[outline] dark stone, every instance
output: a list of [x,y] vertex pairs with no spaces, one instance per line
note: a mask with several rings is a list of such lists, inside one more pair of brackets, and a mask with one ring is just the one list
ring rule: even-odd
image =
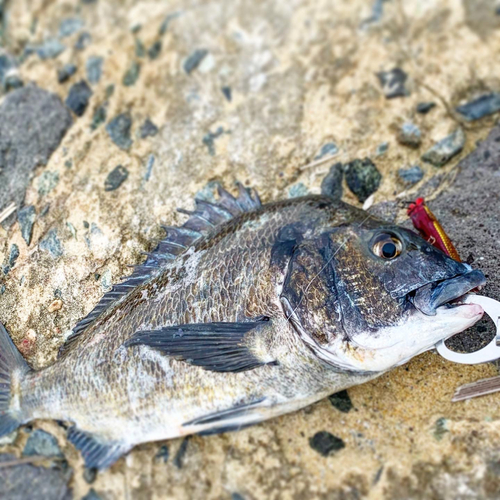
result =
[[377,73],[377,76],[382,87],[383,92],[386,98],[389,99],[397,97],[403,97],[409,95],[409,93],[405,86],[407,78],[407,74],[403,70],[399,68],[395,68],[389,71],[381,72]]
[[[52,153],[58,146],[72,123],[71,114],[63,104],[57,95],[48,92],[30,84],[22,88],[9,93],[0,105],[0,211],[13,202],[19,207],[22,206],[26,189],[30,182],[30,174],[37,166],[46,164]],[[10,216],[5,223],[10,224],[15,220],[15,216]]]
[[454,156],[461,152],[465,143],[465,135],[462,129],[460,127],[449,135],[435,144],[421,157],[423,161],[433,164],[435,166],[440,167],[446,164]]
[[126,72],[123,78],[122,82],[124,86],[131,86],[135,84],[138,78],[140,73],[141,65],[138,61],[133,61],[130,67]]
[[417,113],[423,114],[427,114],[430,110],[434,108],[437,105],[433,102],[421,102],[417,104],[416,109]]
[[23,456],[43,456],[49,458],[65,458],[60,449],[56,438],[52,435],[42,430],[37,429],[30,434],[23,451]]
[[148,50],[148,55],[151,60],[153,60],[157,59],[160,53],[162,48],[162,44],[161,40],[157,40]]
[[348,393],[346,389],[342,391],[338,392],[329,396],[329,399],[333,407],[342,412],[343,413],[348,413],[352,408],[353,410],[353,405]]
[[173,460],[174,465],[178,468],[182,468],[183,464],[183,460],[188,448],[189,436],[184,438]]
[[165,463],[168,462],[169,456],[169,449],[167,445],[162,445],[155,457],[158,460],[162,460],[164,464]]
[[330,455],[333,453],[345,448],[345,444],[343,440],[326,431],[321,431],[316,433],[313,437],[309,439],[309,443],[312,449],[313,449],[325,457]]
[[202,140],[203,144],[207,146],[209,154],[212,156],[216,155],[215,154],[215,139],[222,135],[224,133],[224,129],[222,127],[218,127],[218,129],[214,132],[210,132],[205,135]]
[[314,160],[318,160],[326,156],[333,156],[338,153],[338,148],[336,144],[332,142],[330,142],[323,145],[319,153],[315,156]]
[[71,87],[67,98],[65,102],[68,107],[79,117],[80,117],[84,114],[89,102],[90,98],[92,95],[92,91],[88,85],[84,80],[82,80]]
[[343,192],[342,184],[344,172],[343,164],[339,162],[331,166],[328,174],[326,175],[321,184],[321,193],[330,197],[336,200],[340,200],[342,196]]
[[106,105],[99,105],[94,111],[91,124],[91,130],[93,130],[97,129],[100,125],[106,121],[107,116],[107,112]]
[[106,125],[106,129],[112,141],[120,148],[124,150],[128,150],[132,144],[131,136],[132,119],[129,113],[127,112],[118,115],[114,118]]
[[44,60],[56,58],[58,56],[66,49],[66,46],[61,43],[58,39],[53,38],[45,40],[41,45],[36,46],[35,49],[39,57]]
[[13,75],[8,75],[5,79],[3,83],[3,87],[6,92],[20,88],[25,84],[17,74],[11,74]]
[[[37,467],[31,464],[24,463],[15,466],[5,467],[0,467],[0,499],[7,500],[71,500],[73,496],[69,484],[72,474],[71,468],[55,468]],[[3,453],[0,457],[0,462],[14,462],[18,459],[13,455]]]
[[78,67],[74,64],[68,63],[58,70],[57,74],[59,83],[63,83],[67,81],[72,76],[76,73]]
[[345,165],[344,171],[348,187],[357,197],[360,202],[362,203],[372,194],[377,190],[380,184],[382,177],[375,165],[368,157],[362,160],[357,159]]
[[70,36],[78,31],[82,28],[84,24],[82,20],[78,18],[68,18],[61,21],[59,28],[59,36],[62,38]]
[[236,492],[235,492],[231,494],[231,500],[245,500],[244,496]]
[[87,466],[84,470],[83,475],[84,480],[89,484],[90,484],[94,483],[97,477],[98,470],[95,468],[87,468]]
[[408,146],[414,148],[418,148],[421,143],[421,132],[418,126],[411,122],[405,122],[401,127],[398,133],[397,139],[400,144]]
[[405,184],[410,185],[416,184],[418,182],[423,179],[424,173],[422,169],[419,165],[415,165],[407,168],[402,168],[398,170],[398,174],[400,178]]
[[231,102],[232,98],[232,92],[231,87],[227,86],[225,86],[221,88],[221,90],[224,96],[228,102]]
[[14,57],[9,54],[2,54],[0,57],[0,81],[4,86],[4,82],[8,74],[15,69],[17,65]]
[[6,263],[3,267],[3,272],[6,276],[10,270],[14,267],[16,261],[19,256],[19,249],[17,245],[16,244],[12,244],[10,250]]
[[75,49],[81,51],[85,50],[85,49],[90,45],[92,38],[89,32],[84,32],[79,35],[79,36],[74,46]]
[[48,233],[46,237],[41,241],[39,247],[43,250],[48,251],[53,257],[57,258],[63,256],[63,248],[61,243],[58,238],[56,229],[51,229]]
[[92,84],[98,83],[100,79],[102,74],[103,58],[96,56],[92,56],[87,59],[86,66],[86,72],[88,81]]
[[480,97],[463,105],[456,107],[456,111],[464,117],[468,121],[473,121],[494,113],[500,110],[500,93],[492,93]]
[[385,154],[389,148],[389,143],[387,142],[383,142],[385,143],[382,143],[377,146],[376,155],[377,157]]
[[154,136],[158,134],[159,129],[148,117],[142,125],[141,124],[139,135],[141,139]]
[[127,169],[121,165],[116,166],[108,175],[105,181],[105,191],[113,191],[120,187],[123,182],[128,178],[129,173]]
[[36,211],[34,206],[28,206],[18,211],[18,221],[21,231],[21,233],[28,246],[29,246],[31,242],[34,223],[36,219]]
[[84,500],[102,500],[102,499],[96,492],[92,487],[87,494],[81,499]]
[[204,49],[197,49],[184,61],[183,67],[186,73],[189,74],[199,66],[202,61],[208,54],[208,50]]
[[[498,257],[498,241],[500,241],[500,205],[498,201],[498,187],[500,180],[500,126],[496,126],[476,150],[460,161],[456,169],[457,174],[452,183],[431,202],[429,206],[456,247],[460,256],[465,259],[472,254],[474,258],[474,267],[482,270],[488,282],[480,294],[500,301],[500,282],[497,278],[500,273],[500,267]],[[482,347],[494,337],[494,328],[491,322],[487,323],[480,322],[470,328],[446,341],[446,345],[453,350],[472,352]],[[491,156],[485,161],[484,151],[489,151]]]
[[136,57],[141,58],[143,58],[145,55],[145,48],[143,42],[138,38],[136,38],[135,43],[135,53]]

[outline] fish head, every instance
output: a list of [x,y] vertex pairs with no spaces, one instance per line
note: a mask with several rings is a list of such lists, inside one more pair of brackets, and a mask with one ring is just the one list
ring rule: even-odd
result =
[[460,303],[460,298],[472,290],[485,284],[485,275],[466,264],[455,261],[410,230],[378,220],[371,220],[362,224],[349,224],[323,232],[298,244],[290,260],[281,295],[281,301],[285,314],[303,340],[317,356],[335,368],[359,373],[380,372],[404,363],[416,355],[432,348],[437,342],[463,331],[479,320],[484,312],[480,305]]

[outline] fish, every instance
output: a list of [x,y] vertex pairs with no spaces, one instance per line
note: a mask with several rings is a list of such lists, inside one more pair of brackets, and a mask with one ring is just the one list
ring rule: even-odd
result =
[[460,302],[464,295],[485,283],[484,273],[452,259],[412,231],[377,218],[360,209],[325,196],[313,195],[262,204],[256,191],[238,184],[237,196],[220,187],[217,202],[195,200],[195,208],[181,227],[165,227],[166,236],[126,280],[115,285],[73,330],[53,364],[37,371],[30,368],[3,326],[0,330],[0,437],[37,418],[68,422],[68,440],[79,450],[88,468],[107,469],[136,445],[194,434],[205,435],[234,431],[304,407],[338,391],[369,381],[431,348],[441,340],[467,329],[483,316],[481,305]]

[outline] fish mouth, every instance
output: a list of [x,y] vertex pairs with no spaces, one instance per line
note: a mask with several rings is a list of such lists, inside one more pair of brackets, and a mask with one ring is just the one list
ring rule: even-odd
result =
[[466,294],[474,290],[479,290],[486,284],[486,279],[483,273],[477,269],[463,274],[459,275],[452,278],[427,284],[417,289],[410,293],[408,299],[417,310],[426,315],[431,316],[436,315],[438,308],[454,308],[464,305],[462,300]]

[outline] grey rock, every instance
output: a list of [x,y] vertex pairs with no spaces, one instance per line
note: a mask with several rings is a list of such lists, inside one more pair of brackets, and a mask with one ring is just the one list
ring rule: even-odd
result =
[[411,122],[405,122],[401,127],[398,133],[397,139],[400,144],[408,146],[413,148],[417,148],[420,146],[422,137],[421,132],[418,126]]
[[[0,482],[1,486],[0,497],[3,500],[71,500],[72,496],[72,492],[69,483],[72,473],[71,469],[37,467],[31,464],[20,464],[14,467],[0,467]],[[6,454],[0,455],[0,462],[8,462],[17,460],[14,455]]]
[[208,54],[208,50],[204,49],[196,49],[185,61],[183,65],[184,70],[188,75],[199,66],[202,61]]
[[328,174],[326,175],[321,184],[321,193],[330,197],[336,200],[340,200],[342,196],[343,192],[342,184],[344,173],[344,169],[342,163],[338,162],[331,166]]
[[14,57],[9,54],[0,54],[0,81],[3,83],[6,77],[10,71],[14,70],[17,66],[16,62]]
[[41,241],[39,245],[40,249],[48,252],[55,258],[61,257],[63,254],[63,248],[61,243],[57,235],[57,229],[51,229],[48,233],[46,237]]
[[84,32],[79,35],[79,36],[74,46],[75,49],[81,51],[85,50],[90,44],[92,40],[91,34],[88,32]]
[[326,156],[333,156],[337,154],[339,150],[337,145],[332,142],[331,142],[324,144],[321,148],[319,153],[314,158],[314,160],[318,160]]
[[357,159],[345,165],[345,175],[348,187],[357,197],[360,202],[362,203],[372,194],[377,190],[380,184],[382,177],[375,165],[369,158],[362,159],[364,160]]
[[460,153],[464,146],[465,142],[465,135],[462,129],[459,127],[452,133],[432,146],[422,157],[422,160],[435,166],[440,167],[444,165],[452,158],[459,153]]
[[36,211],[34,206],[28,206],[18,211],[18,220],[21,231],[23,238],[28,246],[29,246],[31,242],[34,223],[36,219]]
[[35,47],[36,52],[40,58],[44,60],[49,59],[55,58],[63,52],[67,47],[59,41],[59,40],[55,38],[51,38],[44,41],[42,44]]
[[135,53],[136,57],[141,58],[143,58],[144,57],[146,52],[143,42],[138,38],[136,38],[135,43]]
[[161,40],[157,40],[148,50],[148,55],[151,60],[153,60],[157,59],[160,53],[162,48],[162,44]]
[[347,413],[353,409],[353,405],[347,390],[344,390],[331,395],[328,398],[333,407],[334,407],[338,410],[343,413]]
[[[30,174],[37,166],[46,164],[53,151],[57,148],[66,132],[72,124],[71,114],[56,95],[41,89],[32,84],[9,93],[0,106],[0,211],[13,201],[20,208],[24,199],[26,189],[30,182]],[[15,220],[15,216],[8,219],[7,223],[11,223]]]
[[382,88],[384,95],[388,100],[396,97],[403,97],[409,95],[409,92],[405,86],[407,79],[407,75],[401,68],[394,68],[393,70],[376,73]]
[[93,488],[81,499],[84,500],[102,500],[102,499],[96,492]]
[[88,81],[92,84],[95,84],[99,82],[102,74],[103,61],[104,61],[102,57],[96,56],[92,56],[87,59],[86,64],[86,72]]
[[124,75],[122,82],[124,86],[131,86],[135,84],[139,76],[141,68],[141,64],[137,61],[133,61],[131,65]]
[[6,77],[3,83],[3,87],[6,92],[20,88],[24,85],[24,83],[19,76],[20,75],[14,74],[13,74],[6,76]]
[[330,455],[345,448],[345,444],[343,440],[326,431],[321,431],[316,433],[313,437],[309,439],[309,443],[312,449],[313,449],[325,457]]
[[423,114],[427,114],[430,110],[434,108],[437,105],[433,102],[421,102],[417,104],[416,109],[417,113]]
[[90,98],[92,95],[92,91],[86,81],[82,80],[71,87],[67,98],[65,102],[68,107],[79,117],[80,117],[84,114],[89,102]]
[[484,95],[468,103],[456,107],[456,111],[464,117],[468,121],[473,121],[494,113],[500,110],[500,93],[492,93],[487,95]]
[[23,86],[23,83],[17,72],[17,68],[18,64],[16,59],[8,53],[3,53],[5,54],[0,55],[0,84],[3,90],[7,92]]
[[299,182],[299,183],[293,185],[289,188],[288,193],[288,198],[293,198],[298,197],[305,196],[309,193],[308,189],[303,183]]
[[53,190],[59,181],[59,172],[46,171],[41,174],[38,180],[38,192],[40,196],[46,196],[49,192]]
[[422,169],[419,165],[415,165],[407,168],[402,168],[398,170],[398,174],[400,179],[407,185],[411,185],[415,184],[423,179],[424,173]]
[[19,256],[19,248],[16,244],[12,244],[10,250],[8,257],[7,257],[5,265],[3,267],[3,271],[4,275],[7,275],[10,270],[14,267],[16,261]]
[[56,438],[52,435],[42,430],[38,429],[30,434],[23,451],[23,456],[43,456],[49,458],[65,458],[61,451]]
[[67,81],[72,76],[76,73],[77,69],[77,65],[70,63],[66,64],[62,67],[63,68],[58,69],[57,74],[59,83],[63,83]]
[[131,135],[132,119],[129,113],[127,112],[118,115],[114,118],[106,125],[106,129],[112,141],[120,148],[124,150],[128,150],[132,144]]
[[84,480],[89,484],[90,484],[94,483],[97,477],[97,473],[98,473],[97,469],[93,468],[87,468],[87,466],[84,470],[83,475]]
[[112,191],[118,189],[121,185],[128,177],[129,173],[127,169],[121,165],[116,166],[108,175],[105,181],[105,191]]
[[82,28],[84,24],[82,19],[76,18],[67,18],[62,20],[59,27],[59,36],[62,38],[70,36],[78,31]]
[[106,121],[107,115],[107,111],[106,104],[105,104],[98,106],[94,111],[91,124],[91,130],[93,130],[97,129],[100,125]]
[[381,156],[386,153],[389,147],[389,143],[387,142],[386,142],[379,144],[377,147],[376,153],[375,153],[377,157],[380,156]]
[[231,87],[227,86],[225,86],[221,88],[221,90],[224,96],[228,102],[231,102],[232,98],[232,92]]
[[142,139],[155,136],[157,134],[159,130],[157,126],[148,118],[145,122],[141,125],[139,133],[140,138]]

